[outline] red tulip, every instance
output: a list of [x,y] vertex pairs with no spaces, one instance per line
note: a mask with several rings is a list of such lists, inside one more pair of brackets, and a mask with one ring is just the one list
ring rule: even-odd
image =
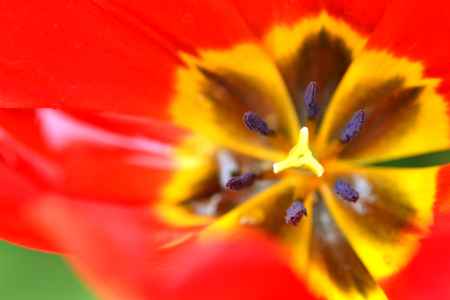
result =
[[103,299],[388,299],[449,299],[450,249],[450,166],[414,167],[386,167],[386,162],[449,149],[450,49],[450,5],[444,0],[427,1],[261,0],[185,0],[145,1],[131,0],[19,1],[0,3],[0,154],[1,206],[0,237],[16,244],[62,254]]

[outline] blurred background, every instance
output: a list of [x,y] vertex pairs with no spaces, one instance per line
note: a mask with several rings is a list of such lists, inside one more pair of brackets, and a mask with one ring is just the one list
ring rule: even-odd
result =
[[76,276],[65,263],[62,259],[55,255],[45,254],[17,247],[5,242],[0,242],[0,299],[5,300],[95,300],[86,287],[78,280]]

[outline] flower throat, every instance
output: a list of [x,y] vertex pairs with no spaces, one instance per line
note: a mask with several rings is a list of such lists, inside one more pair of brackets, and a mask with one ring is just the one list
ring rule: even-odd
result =
[[[284,160],[274,163],[272,169],[273,173],[277,174],[289,169],[305,169],[313,173],[315,176],[320,177],[324,174],[325,170],[321,163],[315,158],[309,146],[309,130],[307,126],[301,128],[297,142]],[[353,138],[357,136],[363,126],[366,117],[364,110],[358,110],[352,117],[343,129],[339,138],[340,144],[348,144]],[[275,136],[276,132],[270,128],[266,121],[255,112],[249,111],[244,113],[242,119],[244,124],[248,129],[264,136]],[[311,81],[305,89],[304,100],[304,105],[308,119],[313,120],[317,117],[318,113],[317,97],[318,93],[318,86],[315,81]],[[239,190],[250,187],[262,175],[248,172],[241,175],[231,177],[227,182],[225,186],[231,190]],[[302,217],[307,215],[307,211],[302,202],[295,199],[287,210],[285,218],[287,224],[293,225],[297,225]],[[359,197],[358,192],[348,183],[341,180],[337,180],[334,187],[335,193],[344,200],[351,202],[356,202]]]

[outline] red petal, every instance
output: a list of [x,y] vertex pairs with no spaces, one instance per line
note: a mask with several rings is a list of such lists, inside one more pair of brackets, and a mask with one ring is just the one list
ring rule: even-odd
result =
[[450,165],[446,165],[440,169],[438,176],[437,184],[436,203],[435,205],[437,213],[450,213]]
[[[87,196],[101,200],[110,201],[110,199],[126,204],[143,204],[148,205],[151,201],[160,197],[161,188],[167,181],[176,165],[173,160],[173,150],[183,134],[170,127],[165,128],[160,125],[154,128],[151,122],[138,122],[131,119],[125,120],[93,114],[80,114],[72,115],[54,110],[2,110],[0,114],[0,118],[5,134],[0,141],[0,148],[8,160],[8,165],[33,181],[41,184],[43,188],[76,196]],[[161,131],[167,134],[166,143],[155,140],[164,136]]]
[[271,29],[272,26],[279,24],[291,24],[298,21],[303,17],[320,11],[320,5],[318,0],[296,0],[292,1],[288,0],[281,0],[277,1],[267,0],[254,1],[244,0],[228,0],[235,5],[250,27],[258,36],[261,36]]
[[[186,246],[184,249],[180,249],[170,257],[167,267],[174,266],[174,270],[179,274],[167,273],[167,278],[174,278],[175,285],[171,293],[173,299],[220,299],[224,300],[235,299],[252,299],[265,300],[294,298],[307,300],[316,298],[306,290],[304,285],[281,259],[275,255],[276,249],[272,243],[262,237],[242,232],[240,237],[235,240],[212,241],[208,244],[199,243]],[[197,259],[191,260],[194,255]]]
[[28,217],[28,215],[23,213],[36,198],[37,194],[37,188],[31,184],[28,180],[18,173],[8,169],[3,162],[0,162],[0,182],[2,187],[0,190],[0,210],[1,214],[0,221],[0,238],[24,246],[51,251],[56,251],[55,245],[45,236],[41,230],[37,229]]
[[450,188],[450,164],[441,169],[438,175],[437,185],[436,202],[435,208],[436,212],[435,222],[430,231],[430,234],[422,240],[422,244],[412,261],[408,264],[406,268],[384,283],[385,290],[390,299],[426,300],[429,299],[450,299],[450,290],[448,286],[448,277],[450,273],[450,257],[447,255],[450,251]]
[[292,297],[310,299],[308,294],[293,273],[275,253],[279,253],[271,242],[258,236],[236,234],[235,239],[226,241],[219,238],[215,241],[194,240],[183,245],[160,252],[156,252],[151,241],[155,233],[154,228],[148,226],[148,216],[105,206],[95,208],[68,202],[49,199],[45,204],[33,212],[40,224],[45,227],[65,248],[71,252],[75,266],[105,299],[274,299]]
[[387,0],[366,2],[355,0],[290,0],[271,1],[271,0],[254,1],[242,0],[228,0],[234,3],[247,22],[254,32],[261,36],[271,29],[272,26],[280,24],[291,24],[298,21],[302,18],[309,15],[317,14],[322,10],[326,11],[335,17],[340,18],[348,22],[356,29],[364,33],[371,33],[383,15],[386,7],[391,0]]
[[151,32],[142,32],[130,24],[96,5],[94,1],[57,2],[51,1],[19,1],[1,2],[0,7],[0,31],[2,38],[0,49],[0,86],[1,94],[0,107],[41,107],[45,106],[115,111],[139,114],[153,115],[163,118],[169,118],[166,109],[171,95],[172,73],[175,66],[179,62],[170,46],[164,44]]
[[392,0],[363,1],[357,0],[323,0],[324,5],[328,12],[334,16],[342,19],[350,23],[352,27],[364,33],[370,33],[374,30],[381,19]]
[[450,3],[445,0],[430,1],[412,0],[410,1],[395,1],[390,5],[381,21],[368,42],[368,47],[387,50],[401,57],[406,57],[423,62],[425,66],[425,72],[427,76],[441,78],[444,80],[440,87],[440,91],[447,96],[450,91],[450,61],[447,56],[450,50],[450,40],[447,38],[450,31],[450,23],[447,18],[450,14]]
[[136,118],[111,115],[81,113],[71,114],[53,109],[21,110],[0,110],[0,185],[4,187],[0,194],[0,238],[34,248],[49,250],[56,250],[30,222],[22,211],[29,208],[37,199],[48,193],[58,193],[73,197],[86,198],[97,203],[114,202],[124,206],[140,206],[148,210],[153,202],[161,199],[163,190],[174,169],[180,169],[174,159],[174,149],[186,134],[166,125]]
[[199,48],[219,48],[232,46],[237,42],[245,40],[254,39],[246,24],[233,6],[226,0],[202,0],[198,1],[186,0],[149,1],[135,0],[114,0],[106,1],[99,0],[98,3],[104,10],[110,12],[123,19],[132,19],[143,28],[151,28],[156,32],[163,36],[179,48],[186,51],[194,51]]
[[431,299],[450,299],[450,290],[448,285],[448,281],[450,272],[450,258],[448,254],[450,251],[450,215],[441,215],[437,217],[435,225],[432,228],[431,234],[422,241],[422,246],[410,264],[401,272],[384,284],[386,293],[390,299],[426,300]]

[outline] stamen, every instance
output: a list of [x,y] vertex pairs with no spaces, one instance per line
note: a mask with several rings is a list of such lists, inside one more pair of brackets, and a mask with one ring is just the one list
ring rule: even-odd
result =
[[359,198],[359,193],[348,183],[344,181],[338,180],[335,183],[335,190],[336,194],[340,196],[343,199],[352,202],[356,202]]
[[230,189],[231,190],[238,190],[251,186],[254,182],[256,178],[256,174],[252,173],[246,173],[240,176],[237,176],[230,178],[226,184],[226,188]]
[[302,202],[298,201],[294,201],[291,205],[287,210],[286,212],[285,219],[286,224],[292,225],[294,226],[298,225],[298,224],[303,216],[307,216],[307,211]]
[[311,81],[306,88],[304,95],[304,101],[307,114],[308,118],[310,119],[314,119],[318,113],[319,109],[317,103],[318,87],[317,83],[315,81]]
[[287,157],[287,158],[282,161],[278,162],[273,165],[273,172],[278,173],[286,169],[291,168],[297,168],[304,167],[312,171],[315,175],[319,177],[323,175],[324,171],[323,167],[314,157],[311,150],[309,148],[308,142],[309,136],[308,127],[302,127],[299,135],[299,139],[296,145],[292,148]]
[[267,136],[272,134],[275,132],[271,129],[270,129],[268,125],[260,116],[253,112],[245,112],[243,116],[243,121],[246,126],[249,130],[255,131],[263,135]]
[[351,141],[360,131],[364,123],[365,119],[365,112],[362,110],[360,110],[355,113],[354,114],[342,132],[340,137],[340,141],[345,144]]

